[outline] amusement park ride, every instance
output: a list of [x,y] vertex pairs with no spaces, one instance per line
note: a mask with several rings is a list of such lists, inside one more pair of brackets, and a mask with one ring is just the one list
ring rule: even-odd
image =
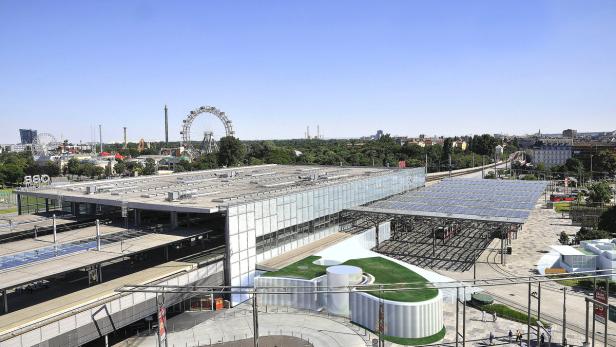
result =
[[214,107],[210,106],[202,106],[191,111],[183,121],[181,133],[182,137],[182,141],[181,145],[184,149],[184,154],[192,158],[198,157],[203,154],[208,154],[217,151],[218,146],[213,136],[213,132],[209,131],[204,132],[203,140],[197,145],[191,141],[191,128],[194,121],[199,116],[208,114],[217,118],[222,122],[225,130],[225,136],[234,136],[234,132],[231,120],[227,117],[225,113]]

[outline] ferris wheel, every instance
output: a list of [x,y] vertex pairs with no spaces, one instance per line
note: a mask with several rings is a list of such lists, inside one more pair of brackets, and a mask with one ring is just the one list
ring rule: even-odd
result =
[[48,133],[39,133],[33,141],[32,146],[32,150],[35,155],[46,155],[49,151],[57,149],[61,145],[53,135]]
[[181,133],[182,137],[182,145],[184,148],[184,153],[193,158],[199,155],[213,152],[217,150],[217,145],[214,140],[212,132],[205,132],[203,135],[203,139],[199,139],[199,144],[196,146],[191,138],[191,128],[194,120],[201,115],[207,116],[208,115],[213,116],[219,119],[223,125],[225,130],[225,136],[234,136],[234,133],[231,120],[227,117],[225,113],[214,107],[210,106],[202,106],[191,111],[183,121]]

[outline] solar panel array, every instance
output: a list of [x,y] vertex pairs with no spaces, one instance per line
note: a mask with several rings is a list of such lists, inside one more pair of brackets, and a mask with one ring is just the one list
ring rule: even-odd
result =
[[541,181],[497,180],[457,178],[453,179],[446,179],[434,185],[391,197],[371,204],[360,210],[374,210],[383,213],[456,218],[490,221],[518,223],[523,223],[528,217],[535,204],[546,188],[547,182]]
[[[6,270],[16,267],[50,259],[78,252],[85,251],[92,249],[96,249],[97,245],[96,238],[87,238],[89,239],[80,240],[36,249],[8,255],[0,257],[0,271]],[[100,241],[102,246],[129,239],[146,235],[146,232],[135,230],[114,234],[101,236]]]

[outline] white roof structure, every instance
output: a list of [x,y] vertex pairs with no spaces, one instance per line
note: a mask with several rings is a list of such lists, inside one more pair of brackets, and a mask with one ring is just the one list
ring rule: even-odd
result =
[[52,187],[28,188],[20,190],[17,194],[75,202],[119,206],[126,204],[128,208],[134,208],[151,210],[204,213],[215,213],[237,203],[260,200],[297,191],[314,189],[326,185],[333,185],[377,175],[387,175],[401,169],[361,167],[311,166],[291,166],[273,164],[188,172],[163,175],[116,179],[57,185]]
[[557,252],[562,255],[568,256],[575,255],[586,255],[586,254],[571,246],[565,245],[552,245],[551,248]]

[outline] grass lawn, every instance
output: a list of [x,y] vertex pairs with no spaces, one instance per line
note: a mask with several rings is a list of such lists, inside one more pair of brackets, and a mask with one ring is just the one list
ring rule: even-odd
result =
[[[405,338],[385,335],[383,336],[384,340],[401,345],[424,345],[434,343],[440,341],[445,337],[446,331],[445,326],[439,332],[433,335],[421,338]],[[373,334],[379,335],[377,333],[369,329]]]
[[[413,290],[395,291],[387,292],[371,291],[370,294],[383,299],[404,302],[417,302],[427,300],[435,297],[439,294],[437,289],[428,287],[428,281],[423,277],[401,265],[380,257],[370,257],[372,258],[354,259],[346,261],[344,265],[358,266],[365,272],[375,276],[375,284],[404,283],[412,282],[417,283],[421,286],[425,283],[426,288]],[[267,272],[262,276],[279,277],[287,277],[305,279],[312,279],[325,274],[327,266],[312,264],[321,257],[318,256],[309,256],[285,267],[277,271]]]
[[17,208],[15,207],[16,208],[12,208],[0,210],[0,214],[6,214],[13,213],[17,212]]
[[0,188],[0,192],[11,192],[15,189],[11,188]]
[[[492,313],[496,312],[497,316],[498,317],[507,319],[522,323],[527,323],[528,319],[527,313],[516,310],[502,304],[490,304],[486,305],[478,306],[478,308],[488,313]],[[531,316],[531,325],[536,325],[537,321],[536,317]],[[542,321],[543,325],[547,327],[549,325],[546,321]]]
[[426,288],[419,290],[410,290],[385,292],[381,293],[379,291],[369,292],[374,296],[388,300],[407,302],[415,302],[424,301],[436,297],[439,289],[428,287],[429,282],[423,277],[401,265],[380,257],[371,257],[373,258],[354,259],[346,261],[344,265],[351,265],[360,267],[363,271],[372,275],[375,277],[375,284],[402,283],[418,283],[425,284]]
[[[560,279],[555,281],[563,285],[571,287],[576,287],[591,291],[594,290],[593,279],[569,279],[563,278],[565,279]],[[612,295],[616,294],[616,281],[610,281],[609,290],[610,288],[610,294]],[[597,279],[597,287],[605,289],[605,279]]]
[[554,208],[555,211],[559,213],[565,212],[569,212],[571,208],[571,202],[567,201],[568,202],[558,202],[553,204]]

